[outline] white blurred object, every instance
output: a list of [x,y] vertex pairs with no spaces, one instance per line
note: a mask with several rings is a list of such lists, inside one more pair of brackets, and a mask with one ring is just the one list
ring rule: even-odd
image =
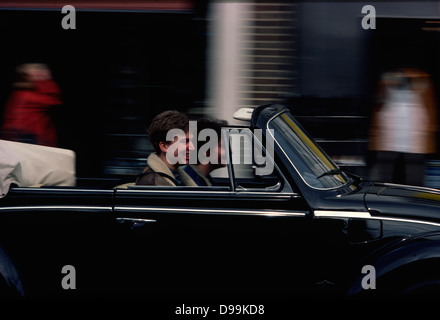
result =
[[249,121],[251,120],[253,112],[256,109],[252,108],[240,108],[240,109],[236,111],[233,115],[233,118],[238,120]]
[[424,145],[428,138],[427,135],[426,125],[428,122],[428,116],[423,108],[421,98],[415,91],[404,89],[387,89],[387,96],[384,107],[379,113],[378,121],[381,128],[386,128],[384,132],[380,135],[383,140],[382,150],[410,153],[424,153]]
[[20,187],[45,186],[75,186],[76,182],[75,161],[76,157],[75,152],[71,150],[17,142],[4,140],[0,140],[0,198],[5,196],[9,190],[12,183]]
[[247,26],[251,26],[253,2],[221,1],[213,1],[209,3],[208,19],[209,23],[207,79],[207,105],[206,114],[215,118],[225,120],[230,124],[241,124],[231,116],[238,108],[241,104],[241,101],[247,99],[251,88],[249,82],[249,71],[246,71],[246,66],[253,62],[249,45],[252,36],[245,32]]

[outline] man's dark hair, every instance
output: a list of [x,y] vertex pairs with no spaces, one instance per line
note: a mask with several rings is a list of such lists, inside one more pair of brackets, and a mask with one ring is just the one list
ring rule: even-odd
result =
[[218,134],[220,139],[221,133],[221,128],[227,126],[227,121],[223,120],[219,120],[207,117],[204,117],[198,120],[197,121],[197,133],[201,133],[199,132],[207,128],[212,129]]
[[189,120],[187,115],[178,111],[174,110],[169,110],[161,113],[155,116],[152,121],[148,129],[148,135],[151,142],[155,150],[159,154],[161,151],[159,145],[160,142],[166,142],[166,136],[168,132],[173,129],[180,129],[187,133],[189,126]]
[[[220,142],[222,137],[221,132],[222,127],[224,127],[228,125],[227,121],[223,120],[220,120],[207,117],[204,117],[198,120],[197,121],[197,137],[201,131],[205,129],[211,129],[215,131],[217,135],[218,139],[219,143]],[[197,144],[197,154],[198,154],[200,147],[204,144]]]

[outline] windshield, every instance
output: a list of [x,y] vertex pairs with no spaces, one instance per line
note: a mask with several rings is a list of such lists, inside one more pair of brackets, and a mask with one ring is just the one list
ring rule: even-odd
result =
[[274,137],[288,157],[291,162],[306,183],[311,187],[319,189],[328,189],[340,187],[348,182],[347,178],[343,172],[339,171],[337,165],[309,138],[305,132],[289,113],[283,113],[268,121],[268,128],[273,130]]

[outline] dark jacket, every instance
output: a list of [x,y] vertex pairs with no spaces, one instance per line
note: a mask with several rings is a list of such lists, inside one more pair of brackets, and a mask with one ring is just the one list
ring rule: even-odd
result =
[[197,165],[186,165],[183,169],[191,178],[198,186],[212,186],[212,181],[211,177],[206,177],[199,169]]

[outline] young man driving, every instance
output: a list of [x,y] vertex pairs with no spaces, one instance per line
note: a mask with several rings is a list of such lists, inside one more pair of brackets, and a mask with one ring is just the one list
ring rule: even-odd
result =
[[139,175],[136,181],[136,185],[176,186],[197,186],[190,176],[182,170],[179,166],[189,163],[189,157],[190,151],[194,150],[194,146],[192,142],[193,137],[189,131],[189,118],[184,114],[174,110],[170,110],[161,113],[153,119],[148,131],[149,138],[155,150],[147,159],[147,165],[142,174]]

